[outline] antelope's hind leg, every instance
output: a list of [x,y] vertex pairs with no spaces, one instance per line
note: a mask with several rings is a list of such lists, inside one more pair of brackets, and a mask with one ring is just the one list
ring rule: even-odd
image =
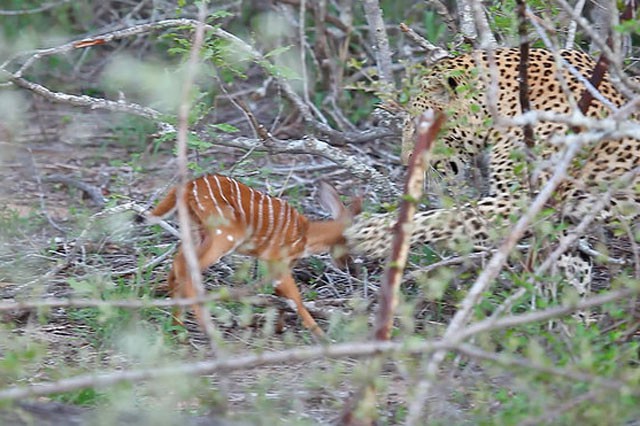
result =
[[[237,243],[237,237],[229,232],[216,233],[206,233],[196,250],[197,259],[200,272],[217,262],[223,256],[233,251]],[[196,288],[193,284],[182,245],[174,259],[173,267],[169,275],[169,290],[172,298],[195,298],[198,296]],[[205,330],[204,321],[204,314],[200,304],[191,305],[200,326]],[[175,306],[173,312],[174,324],[183,325],[181,318],[182,316],[182,308]]]

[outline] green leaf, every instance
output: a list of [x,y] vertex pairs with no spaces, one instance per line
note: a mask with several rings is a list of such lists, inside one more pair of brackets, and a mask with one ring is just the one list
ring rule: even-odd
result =
[[226,10],[219,10],[214,12],[209,15],[209,18],[214,20],[222,18],[234,16],[234,14]]
[[234,133],[239,131],[239,129],[234,126],[227,123],[219,123],[217,124],[211,124],[210,126],[215,129],[221,131],[225,133]]
[[276,56],[281,54],[291,49],[291,45],[287,45],[289,46],[281,46],[276,48],[271,51],[266,53],[263,58],[268,58],[272,56]]

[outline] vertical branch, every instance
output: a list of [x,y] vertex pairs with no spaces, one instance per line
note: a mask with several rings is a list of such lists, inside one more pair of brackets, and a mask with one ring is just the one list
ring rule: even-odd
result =
[[[592,73],[589,83],[597,90],[603,78],[609,67],[610,61],[615,58],[609,58],[603,51],[600,56]],[[637,9],[638,4],[636,0],[628,0],[624,10],[620,16],[620,22],[624,22],[633,19],[634,13]],[[585,88],[578,103],[578,106],[582,114],[586,115],[593,100],[593,95]],[[610,31],[606,43],[609,48],[612,48],[613,42],[613,36]]]
[[[410,161],[404,191],[405,195],[401,204],[397,222],[394,226],[391,255],[381,284],[378,309],[374,327],[374,338],[379,341],[390,341],[391,332],[395,310],[398,303],[398,294],[402,276],[409,252],[413,218],[416,209],[416,205],[422,194],[425,172],[429,162],[429,158],[433,144],[444,122],[445,114],[441,112],[435,113],[431,110],[427,110],[419,118],[417,126],[417,142]],[[361,426],[373,424],[376,390],[374,385],[373,376],[379,371],[382,361],[382,357],[375,357],[369,361],[368,368],[370,379],[360,389],[345,405],[339,423],[340,425]]]
[[463,37],[468,40],[475,41],[477,38],[477,34],[473,11],[470,2],[467,0],[458,0],[456,3],[460,18],[459,17],[460,22],[459,27]]
[[306,63],[306,49],[307,45],[306,38],[306,26],[305,22],[306,8],[306,0],[301,0],[299,10],[299,30],[301,71],[302,73],[303,97],[306,103],[310,104],[309,94],[308,75]]
[[[565,49],[572,49],[575,39],[578,24],[576,20],[572,19],[569,25],[567,33],[567,37],[565,41]],[[575,6],[574,10],[576,14],[581,15],[585,5],[586,0],[578,0]]]
[[[181,92],[181,96],[178,113],[177,140],[177,158],[179,182],[177,188],[177,205],[182,245],[182,251],[188,266],[190,278],[196,290],[198,298],[202,298],[205,294],[200,269],[194,247],[191,231],[191,226],[188,209],[185,200],[186,183],[188,179],[187,150],[188,122],[190,106],[190,93],[194,82],[199,60],[199,53],[203,44],[205,26],[204,22],[207,14],[206,1],[199,4],[198,22],[195,29],[194,36],[189,58],[186,67],[186,71]],[[202,306],[202,311],[205,324],[205,331],[209,339],[212,351],[217,354],[217,349],[213,338],[215,329],[206,306]]]
[[[518,68],[519,84],[519,101],[522,115],[530,110],[528,81],[529,47],[528,33],[526,22],[526,5],[525,0],[516,0],[518,21],[518,30],[520,41],[520,60]],[[534,141],[533,126],[528,123],[523,126],[524,140],[527,147],[531,149],[534,145]]]
[[393,78],[391,54],[387,35],[382,15],[382,11],[377,0],[363,0],[363,6],[368,25],[370,29],[374,43],[374,49],[376,53],[376,61],[380,80],[383,85],[381,89],[384,95],[390,96],[395,87]]
[[479,48],[483,50],[495,47],[497,43],[490,27],[484,7],[481,1],[477,0],[458,0],[458,7],[461,17],[460,29],[464,37],[475,42],[479,41]]
[[[528,79],[529,55],[530,47],[526,17],[526,0],[516,0],[518,24],[518,30],[520,42],[519,46],[520,58],[518,66],[519,94],[519,102],[522,115],[530,111],[530,105]],[[527,160],[535,161],[532,150],[535,144],[533,126],[530,122],[523,125],[523,137],[525,145],[524,149]],[[532,169],[529,161],[525,161],[525,169],[527,176],[528,188],[530,196],[533,197],[535,193],[535,183],[533,178]]]
[[444,121],[445,115],[441,112],[435,113],[431,110],[427,110],[419,118],[417,126],[417,141],[408,168],[408,174],[404,190],[405,195],[400,207],[398,220],[394,227],[390,261],[387,267],[381,284],[379,306],[374,327],[375,339],[380,340],[389,340],[393,323],[393,317],[398,301],[398,294],[400,283],[409,251],[413,218],[417,204],[421,198],[424,184],[425,172],[428,165],[432,146]]

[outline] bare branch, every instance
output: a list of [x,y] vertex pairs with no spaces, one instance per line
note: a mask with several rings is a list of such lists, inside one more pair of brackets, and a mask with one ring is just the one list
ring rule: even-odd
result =
[[[188,122],[191,103],[190,94],[195,78],[199,62],[200,50],[203,44],[207,11],[206,3],[202,1],[199,5],[198,20],[184,78],[178,114],[177,143],[177,153],[178,175],[179,182],[177,186],[177,206],[182,246],[178,255],[183,255],[188,265],[188,275],[196,292],[197,298],[204,298],[205,291],[202,281],[201,268],[195,250],[192,235],[190,214],[185,199],[186,186],[189,176],[187,154]],[[198,306],[201,313],[198,317],[203,323],[204,330],[209,339],[210,346],[214,354],[218,353],[218,349],[214,339],[216,331],[207,306],[202,304]],[[183,282],[178,285],[187,285]]]
[[[302,153],[319,155],[331,160],[344,167],[357,177],[363,180],[371,180],[376,188],[376,192],[388,199],[396,198],[399,194],[392,183],[383,175],[356,158],[347,155],[324,142],[312,137],[304,140],[282,141],[271,137],[273,141],[267,144],[259,140],[243,138],[238,138],[231,141],[215,141],[216,144],[241,148],[273,152]],[[80,96],[57,92],[53,92],[43,86],[9,74],[9,80],[22,87],[55,102],[67,103],[71,105],[131,114],[150,119],[157,123],[163,132],[175,132],[175,127],[164,121],[160,112],[148,107],[144,107],[134,103],[107,100],[84,95]],[[375,129],[359,133],[359,139],[367,140],[379,137],[390,136],[391,132],[387,130],[382,131]],[[197,136],[205,140],[209,140],[211,136],[203,132],[198,132]],[[353,141],[360,142],[355,136]]]
[[[404,191],[405,197],[401,204],[398,219],[393,229],[393,237],[391,253],[381,286],[379,294],[379,303],[374,326],[374,336],[377,341],[386,341],[390,339],[394,315],[398,302],[398,295],[402,276],[409,252],[413,221],[416,205],[421,197],[423,189],[426,169],[428,165],[432,147],[446,117],[442,112],[435,113],[431,110],[427,110],[417,119],[417,141],[409,165]],[[354,426],[356,411],[370,412],[369,407],[375,404],[375,384],[371,379],[346,403],[341,416],[341,424]],[[379,368],[380,359],[374,359],[368,369],[371,376],[376,376]],[[366,424],[372,424],[372,418],[361,419],[357,421],[357,425]],[[358,407],[364,408],[368,409],[358,410]]]
[[319,155],[332,161],[348,170],[355,176],[364,181],[370,182],[373,186],[374,191],[385,199],[395,199],[401,194],[389,179],[373,168],[367,165],[356,157],[347,155],[325,142],[312,137],[308,137],[304,139],[283,141],[272,138],[268,141],[259,141],[254,139],[242,138],[236,138],[227,142],[218,140],[217,144],[245,149],[254,149],[258,151],[262,151],[266,150],[273,153],[299,153]]
[[382,12],[378,0],[363,0],[363,7],[372,38],[374,42],[374,50],[376,54],[376,60],[379,78],[383,85],[382,90],[385,95],[392,97],[395,86],[393,78],[391,52],[384,22],[382,16]]
[[[577,23],[573,18],[569,24],[569,27],[567,33],[567,37],[565,43],[565,49],[572,49],[574,45],[575,38],[577,27]],[[577,0],[574,10],[577,15],[581,15],[585,5],[586,0]]]
[[400,30],[411,40],[422,48],[426,54],[426,65],[428,66],[434,64],[440,60],[452,56],[449,52],[438,46],[434,45],[430,42],[419,35],[415,31],[402,22],[399,26]]
[[[459,0],[459,6],[464,7],[462,14],[460,28],[464,35],[475,42],[478,37],[479,42],[477,47],[481,50],[488,50],[495,47],[497,44],[487,19],[483,4],[480,0]],[[475,26],[471,32],[471,25]],[[467,27],[466,30],[463,24]]]
[[391,254],[381,286],[379,306],[374,327],[375,336],[377,340],[389,340],[393,321],[393,317],[398,301],[399,287],[409,251],[412,228],[412,221],[416,208],[416,203],[421,199],[425,177],[425,171],[428,166],[432,147],[446,116],[440,112],[434,114],[433,110],[428,110],[419,117],[417,127],[417,141],[409,165],[404,191],[405,196],[401,204],[398,219],[393,229],[394,238],[392,244]]
[[457,7],[459,15],[460,24],[459,29],[465,39],[472,41],[477,41],[477,31],[471,4],[470,4],[469,0],[457,0]]
[[[520,41],[520,61],[518,67],[519,91],[519,101],[522,114],[530,111],[528,76],[529,60],[529,42],[526,21],[526,5],[525,0],[517,0],[518,30]],[[534,138],[533,127],[530,123],[523,126],[524,140],[526,146],[531,150],[534,146]]]
[[101,98],[97,98],[86,95],[75,95],[59,92],[55,92],[39,84],[31,82],[23,78],[0,69],[0,73],[4,74],[8,80],[17,86],[26,89],[51,101],[76,106],[126,113],[150,119],[155,121],[166,131],[174,131],[173,126],[166,123],[161,120],[161,114],[159,111],[130,102],[113,101]]

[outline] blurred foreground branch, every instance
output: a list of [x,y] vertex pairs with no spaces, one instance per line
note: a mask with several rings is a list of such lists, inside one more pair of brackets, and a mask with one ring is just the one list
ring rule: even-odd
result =
[[[597,376],[570,368],[555,367],[525,358],[495,356],[471,345],[446,339],[441,341],[418,341],[413,337],[410,341],[393,342],[389,341],[377,341],[357,343],[353,342],[263,353],[221,360],[213,360],[155,368],[129,370],[100,374],[87,374],[48,383],[37,383],[26,386],[17,386],[0,390],[0,400],[14,400],[34,396],[39,396],[85,388],[102,388],[125,382],[133,382],[185,375],[193,376],[255,368],[260,366],[290,364],[325,358],[362,357],[378,355],[407,354],[428,354],[437,351],[447,351],[454,350],[469,356],[522,367],[580,381],[587,381],[615,391],[623,389],[630,394],[640,395],[640,388],[633,380],[606,378]],[[571,306],[564,306],[527,314],[513,315],[497,320],[484,320],[462,334],[460,338],[468,338],[481,333],[549,319],[560,316],[588,307],[592,307],[627,298],[638,294],[639,289],[624,289],[582,300]]]

